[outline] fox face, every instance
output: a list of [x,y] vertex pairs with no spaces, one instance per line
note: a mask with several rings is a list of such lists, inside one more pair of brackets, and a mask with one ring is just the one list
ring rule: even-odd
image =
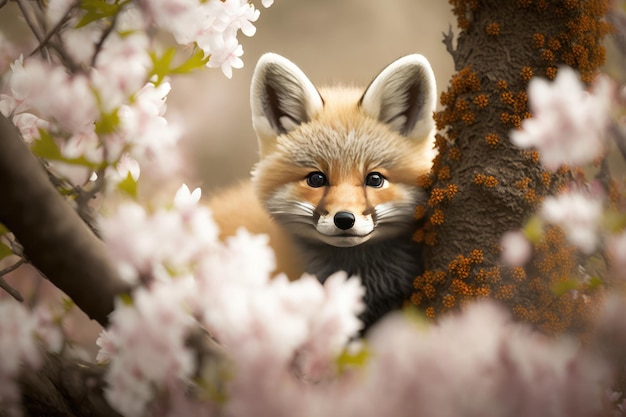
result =
[[424,201],[425,193],[416,185],[416,178],[430,170],[434,153],[433,144],[434,124],[431,113],[435,110],[436,90],[433,72],[427,60],[419,55],[406,56],[389,65],[363,90],[341,87],[318,90],[295,64],[276,54],[265,54],[259,61],[255,70],[251,90],[251,104],[254,128],[258,138],[261,158],[253,171],[253,180],[257,194],[269,214],[291,234],[310,243],[317,242],[338,247],[350,247],[391,238],[407,233],[415,223],[415,207]]

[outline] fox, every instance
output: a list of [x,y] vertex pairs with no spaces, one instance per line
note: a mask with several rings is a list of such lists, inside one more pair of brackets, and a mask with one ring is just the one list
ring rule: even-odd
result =
[[250,107],[259,150],[259,160],[253,168],[250,180],[214,196],[209,203],[223,239],[236,233],[243,226],[252,233],[266,234],[276,256],[276,273],[283,272],[293,281],[305,273],[315,275],[322,284],[334,272],[344,271],[350,276],[359,276],[365,289],[365,310],[360,317],[366,330],[389,311],[401,308],[412,292],[414,279],[423,272],[422,244],[412,239],[420,221],[415,217],[416,207],[426,201],[426,193],[417,183],[418,176],[429,172],[436,152],[434,146],[435,125],[432,117],[436,104],[436,81],[429,61],[422,55],[412,54],[397,59],[382,70],[365,89],[339,85],[317,89],[301,69],[288,59],[274,53],[266,53],[260,57],[254,71],[250,88]]

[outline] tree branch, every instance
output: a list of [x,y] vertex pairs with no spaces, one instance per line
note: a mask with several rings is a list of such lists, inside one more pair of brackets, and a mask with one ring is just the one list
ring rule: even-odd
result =
[[82,361],[75,361],[52,354],[46,354],[43,367],[38,370],[25,370],[21,373],[20,380],[23,406],[26,416],[40,416],[49,415],[73,417],[85,416],[106,417],[120,417],[106,402],[103,395],[105,367]]
[[15,299],[20,302],[23,302],[24,300],[21,294],[17,290],[12,287],[4,280],[3,276],[15,270],[19,267],[26,262],[24,258],[20,258],[17,262],[10,266],[4,269],[0,270],[0,288],[5,291]]
[[23,246],[25,255],[53,284],[63,291],[91,318],[106,326],[108,314],[113,310],[114,295],[130,291],[129,285],[122,281],[107,255],[106,247],[91,231],[78,215],[59,194],[48,179],[45,171],[20,138],[17,130],[4,116],[0,116],[0,195],[4,198],[0,208],[0,222],[7,226]]

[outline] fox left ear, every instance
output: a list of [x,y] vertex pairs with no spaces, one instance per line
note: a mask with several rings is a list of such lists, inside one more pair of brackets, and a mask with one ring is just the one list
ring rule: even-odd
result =
[[262,156],[270,152],[275,145],[277,136],[284,134],[313,119],[323,107],[323,99],[313,84],[303,72],[292,62],[282,56],[272,53],[266,53],[259,60],[255,69],[251,85],[251,93],[250,97],[253,125],[259,139],[260,151]]
[[413,54],[398,59],[385,68],[370,84],[361,98],[359,103],[362,109],[369,115],[389,125],[403,135],[418,140],[429,138],[435,126],[432,116],[436,106],[436,83],[433,71],[427,59],[423,55]]

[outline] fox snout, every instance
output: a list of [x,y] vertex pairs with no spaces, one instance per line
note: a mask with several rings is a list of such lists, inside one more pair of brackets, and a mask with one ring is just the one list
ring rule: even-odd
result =
[[334,223],[339,229],[344,230],[349,230],[354,226],[355,222],[355,216],[351,212],[345,211],[339,211],[333,216]]

